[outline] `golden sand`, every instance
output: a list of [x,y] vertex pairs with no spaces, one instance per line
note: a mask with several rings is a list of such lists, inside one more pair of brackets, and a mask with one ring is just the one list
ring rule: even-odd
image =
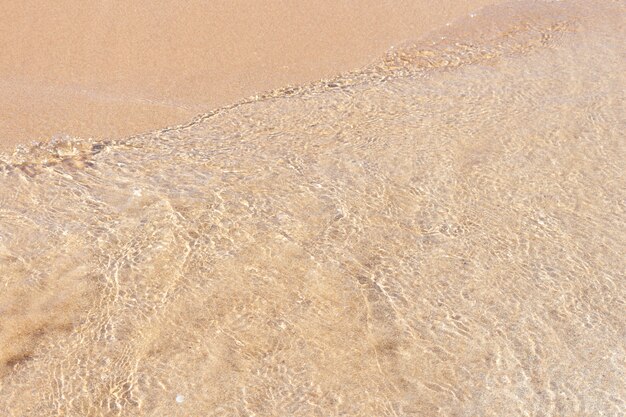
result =
[[624,281],[626,242],[625,51],[626,6],[622,1],[521,1],[485,9],[415,44],[398,48],[367,67],[327,81],[277,91],[208,113],[175,128],[110,141],[65,139],[23,150],[0,161],[0,416],[618,416],[626,414],[626,290]]
[[199,114],[257,93],[295,84],[310,82],[369,64],[394,44],[417,38],[427,32],[494,0],[447,0],[433,8],[431,1],[400,0],[296,1],[273,0],[201,1],[99,1],[92,4],[74,0],[49,1],[0,1],[3,24],[0,30],[0,151],[12,151],[16,144],[68,135],[74,137],[119,138],[184,122]]

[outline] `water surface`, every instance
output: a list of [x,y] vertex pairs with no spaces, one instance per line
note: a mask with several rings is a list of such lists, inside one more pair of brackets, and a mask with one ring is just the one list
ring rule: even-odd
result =
[[397,49],[371,67],[325,82],[278,91],[203,115],[187,125],[116,141],[61,140],[3,157],[0,169],[0,408],[7,416],[306,416],[350,415],[379,416],[623,415],[626,411],[625,292],[626,209],[625,148],[625,3],[620,1],[536,1],[487,9],[416,44]]

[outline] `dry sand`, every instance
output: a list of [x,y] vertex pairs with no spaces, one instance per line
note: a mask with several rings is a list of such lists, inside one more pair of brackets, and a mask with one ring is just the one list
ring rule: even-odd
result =
[[365,65],[392,46],[410,40],[494,0],[448,0],[434,7],[431,1],[377,0],[321,1],[189,1],[184,4],[170,0],[125,2],[111,1],[88,4],[75,0],[44,2],[30,0],[15,2],[3,0],[0,6],[3,23],[0,29],[0,150],[9,151],[17,144],[62,135],[103,138],[121,137],[184,122],[197,114],[259,92],[327,77]]

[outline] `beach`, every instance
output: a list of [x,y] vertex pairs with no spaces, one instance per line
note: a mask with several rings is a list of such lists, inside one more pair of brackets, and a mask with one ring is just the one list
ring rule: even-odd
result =
[[106,139],[120,138],[186,122],[198,114],[236,102],[245,97],[287,86],[308,83],[367,65],[394,45],[414,40],[432,30],[467,14],[494,0],[449,0],[434,8],[428,1],[318,1],[310,4],[297,1],[188,1],[183,5],[173,1],[108,2],[87,6],[75,0],[67,0],[44,3],[30,0],[22,2],[2,2],[2,12],[6,23],[0,29],[0,109],[0,150],[11,153],[16,145],[65,136]]
[[[192,54],[168,50],[150,71],[122,75],[136,65],[114,62],[101,74],[72,72],[68,56],[50,69],[50,80],[71,75],[99,93],[185,102],[193,111],[176,113],[169,106],[130,108],[128,100],[99,101],[86,117],[59,110],[64,105],[88,108],[74,95],[50,93],[49,102],[66,102],[34,129],[41,132],[58,122],[64,133],[0,156],[0,415],[13,416],[615,416],[626,413],[625,281],[626,223],[625,69],[626,3],[619,1],[505,1],[467,11],[460,2],[428,30],[419,24],[431,11],[424,2],[412,17],[400,2],[349,13],[351,3],[342,3],[337,14],[293,6],[253,12],[255,19],[317,15],[338,38],[328,42],[342,51],[315,46],[315,59],[308,53],[306,31],[291,27],[266,29],[295,48],[272,46],[260,63],[230,54],[231,69],[247,61],[253,70],[220,72]],[[336,40],[351,38],[331,23],[353,16],[354,46],[337,46]],[[49,84],[32,84],[32,73],[18,93],[37,101]],[[213,69],[239,90],[202,80]],[[183,74],[167,66],[167,57],[185,61]],[[132,47],[126,56],[113,40],[120,61],[147,48]],[[361,43],[361,29],[370,31],[377,44]],[[154,21],[162,28],[175,13],[171,12]],[[114,18],[138,20],[129,9]],[[234,40],[237,34],[218,27],[217,32]],[[284,48],[289,61],[272,60]],[[280,73],[282,64],[300,69]],[[406,38],[418,26],[418,39]]]

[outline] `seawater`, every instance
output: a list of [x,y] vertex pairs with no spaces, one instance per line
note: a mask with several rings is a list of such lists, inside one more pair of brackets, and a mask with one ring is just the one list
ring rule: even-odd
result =
[[323,82],[271,92],[201,116],[186,125],[121,140],[101,141],[65,139],[21,149],[0,159],[0,412],[4,416],[529,416],[624,415],[626,411],[626,303],[625,52],[626,3],[622,1],[532,1],[487,8],[417,42],[396,49],[367,68]]

